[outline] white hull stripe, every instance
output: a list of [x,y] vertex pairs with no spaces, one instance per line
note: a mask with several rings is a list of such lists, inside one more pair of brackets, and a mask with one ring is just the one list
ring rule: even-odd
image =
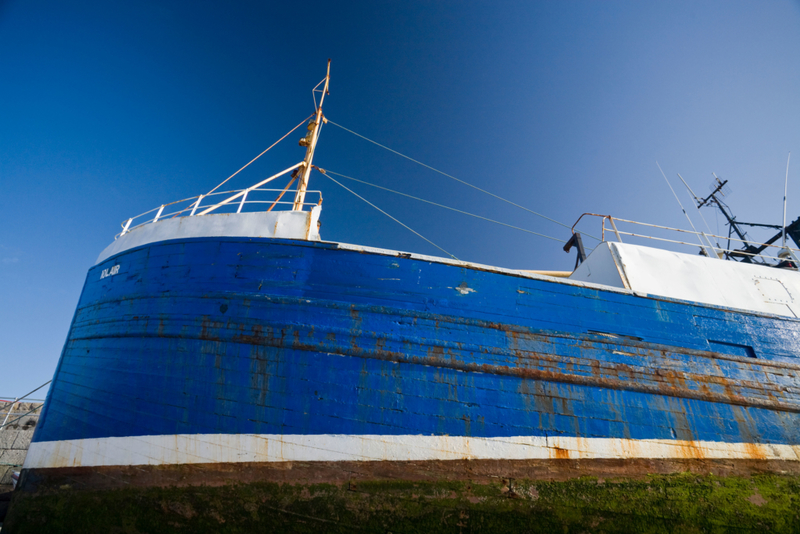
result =
[[309,461],[397,461],[505,459],[510,460],[541,459],[737,459],[800,460],[800,445],[774,445],[742,443],[702,442],[675,440],[637,440],[618,438],[533,437],[527,436],[494,438],[406,435],[262,435],[193,434],[188,435],[143,436],[72,440],[31,443],[23,468],[44,468],[94,466],[161,465],[216,463]]

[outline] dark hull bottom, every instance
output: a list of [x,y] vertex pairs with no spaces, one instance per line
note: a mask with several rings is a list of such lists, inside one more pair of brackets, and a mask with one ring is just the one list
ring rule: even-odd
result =
[[267,464],[212,464],[176,466],[132,466],[116,468],[68,468],[25,471],[3,531],[11,533],[84,532],[345,532],[639,532],[800,532],[800,463],[754,460],[550,460],[538,461],[339,462]]

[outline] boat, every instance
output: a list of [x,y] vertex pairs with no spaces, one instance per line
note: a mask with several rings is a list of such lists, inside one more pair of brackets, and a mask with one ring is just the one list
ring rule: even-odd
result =
[[[575,271],[565,274],[509,269],[459,260],[321,240],[321,199],[308,186],[331,65],[316,90],[321,98],[301,144],[306,147],[305,160],[244,190],[202,195],[124,221],[122,231],[91,266],[22,472],[6,528],[11,532],[204,530],[346,531],[548,531],[563,529],[646,531],[685,526],[782,531],[793,517],[800,462],[800,277],[795,251],[784,240],[797,235],[799,221],[779,230],[784,242],[724,248],[704,232],[684,232],[678,243],[698,238],[702,255],[630,243],[623,218],[589,214],[602,227],[602,240],[588,256],[575,229],[564,250],[578,251]],[[285,189],[265,190],[269,181],[292,176]],[[719,199],[719,188],[706,201]]]

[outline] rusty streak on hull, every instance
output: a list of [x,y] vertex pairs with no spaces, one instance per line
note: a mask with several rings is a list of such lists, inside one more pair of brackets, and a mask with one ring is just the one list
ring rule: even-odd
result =
[[[199,340],[220,341],[227,339],[237,343],[301,351],[323,351],[328,353],[390,362],[423,365],[464,372],[475,372],[528,379],[630,391],[787,412],[800,413],[800,402],[788,402],[780,400],[786,396],[785,388],[765,379],[767,373],[779,373],[800,383],[800,366],[790,363],[763,361],[671,346],[625,340],[608,341],[589,334],[543,334],[495,323],[471,321],[470,327],[512,334],[516,347],[525,343],[555,345],[554,340],[568,340],[581,352],[624,352],[641,360],[640,364],[605,362],[587,355],[579,357],[512,348],[476,347],[471,349],[513,364],[509,365],[469,362],[454,351],[448,357],[434,356],[452,352],[456,345],[440,341],[403,338],[384,333],[345,331],[311,325],[292,324],[280,325],[276,320],[267,328],[228,321],[215,324],[204,323]],[[724,360],[751,373],[755,367],[762,368],[763,381],[729,379],[721,374],[693,373],[668,368],[670,360],[677,361],[690,357],[710,361]],[[127,333],[114,336],[106,334],[101,338],[120,337],[146,338],[151,334],[127,324]],[[457,325],[465,323],[457,317],[437,316],[433,319],[440,325],[449,324]],[[336,344],[325,343],[325,334],[347,339]],[[351,313],[387,313],[382,310],[351,308]],[[591,367],[591,374],[579,375],[573,370],[582,365]],[[403,352],[367,347],[404,346]],[[157,337],[164,338],[184,336],[170,335],[163,327]],[[87,341],[99,337],[78,335],[71,339]],[[316,337],[322,339],[317,343],[302,342]],[[536,369],[532,366],[546,366],[559,370]],[[460,352],[469,351],[470,347],[461,344]],[[711,391],[708,386],[717,386],[722,391]],[[749,394],[736,393],[747,389]]]

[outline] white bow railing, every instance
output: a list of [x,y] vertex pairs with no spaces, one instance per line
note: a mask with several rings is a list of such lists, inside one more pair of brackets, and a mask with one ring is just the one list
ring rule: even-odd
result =
[[[205,195],[201,195],[176,201],[159,206],[122,222],[122,231],[116,235],[115,239],[139,227],[157,222],[166,218],[204,216],[209,213],[237,213],[293,209],[294,199],[282,200],[283,194],[287,189],[274,189],[248,188],[239,190],[220,191]],[[317,202],[304,202],[303,207],[312,207],[322,203],[321,191],[307,191],[307,195],[312,195],[312,199],[316,198]],[[216,202],[219,198],[225,196],[227,201]]]

